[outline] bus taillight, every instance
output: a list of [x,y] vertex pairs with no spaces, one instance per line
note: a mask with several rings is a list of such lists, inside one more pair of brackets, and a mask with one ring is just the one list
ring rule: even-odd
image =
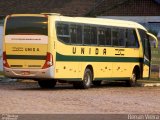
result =
[[51,67],[53,64],[53,55],[51,53],[47,52],[46,60],[44,66],[41,68],[44,69]]
[[10,67],[7,61],[6,52],[3,52],[3,66],[9,68]]

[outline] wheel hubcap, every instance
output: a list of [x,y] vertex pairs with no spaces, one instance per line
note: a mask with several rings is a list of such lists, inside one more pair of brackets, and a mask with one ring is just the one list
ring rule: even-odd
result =
[[86,73],[86,75],[84,77],[84,81],[86,85],[89,85],[90,83],[91,78],[89,74],[90,73]]
[[134,73],[132,76],[132,81],[135,82],[136,80],[136,75]]

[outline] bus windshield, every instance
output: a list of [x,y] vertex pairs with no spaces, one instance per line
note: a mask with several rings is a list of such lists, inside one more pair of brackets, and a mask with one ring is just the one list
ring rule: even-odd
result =
[[5,34],[8,35],[20,35],[18,34],[23,35],[48,35],[48,19],[45,17],[41,17],[21,16],[18,16],[14,17],[10,17],[7,19],[6,28]]

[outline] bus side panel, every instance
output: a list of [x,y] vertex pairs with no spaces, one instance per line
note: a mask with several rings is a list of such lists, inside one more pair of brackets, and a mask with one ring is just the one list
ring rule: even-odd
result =
[[82,73],[81,71],[82,74],[81,75],[83,79],[84,72],[87,67],[88,66],[92,66],[93,70],[93,80],[99,79],[100,80],[104,78],[110,78],[112,74],[112,63],[110,62],[82,62],[82,67],[81,65]]
[[66,79],[71,78],[71,80],[74,79],[76,80],[78,78],[79,79],[82,77],[80,75],[82,74],[80,69],[81,67],[79,66],[81,66],[79,62],[56,62],[56,71],[55,75],[56,79]]

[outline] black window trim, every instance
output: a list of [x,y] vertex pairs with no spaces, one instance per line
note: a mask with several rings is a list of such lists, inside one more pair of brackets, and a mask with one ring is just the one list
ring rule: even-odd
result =
[[[56,21],[55,24],[56,24],[55,27],[56,28],[58,23],[68,24],[69,25],[69,29],[71,24],[81,25],[82,27],[82,44],[72,43],[71,44],[71,40],[70,38],[70,43],[66,43],[62,40],[58,38],[57,29],[56,30],[57,40],[58,40],[63,43],[67,45],[83,46],[88,46],[103,47],[109,47],[124,48],[139,48],[140,46],[140,44],[138,38],[136,28],[120,27],[112,26],[102,25],[94,24],[80,23],[76,22],[60,21]],[[85,24],[87,26],[93,27],[97,27],[97,32],[99,29],[100,28],[105,28],[103,29],[110,28],[111,30],[111,45],[100,45],[99,43],[98,32],[97,35],[97,44],[84,44],[84,28]],[[136,37],[136,42],[138,43],[138,47],[131,47],[133,46],[127,47],[126,45],[126,41],[127,41],[125,38],[125,42],[124,46],[117,46],[113,45],[113,37],[112,33],[113,29],[116,29],[114,28],[121,29],[125,30],[125,33],[123,34],[126,34],[126,30],[129,30],[127,29],[133,30],[136,34],[137,35],[133,35]],[[70,31],[68,37],[72,37],[70,35]]]

